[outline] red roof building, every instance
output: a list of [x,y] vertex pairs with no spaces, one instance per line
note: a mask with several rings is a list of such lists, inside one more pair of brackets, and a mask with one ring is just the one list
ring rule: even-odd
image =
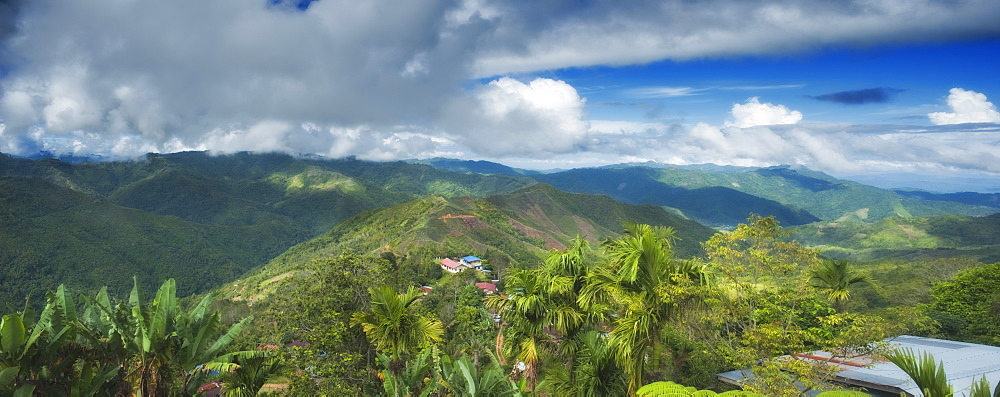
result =
[[440,265],[442,269],[451,273],[457,273],[468,268],[468,266],[462,263],[453,260],[449,258],[445,258],[440,261]]
[[495,284],[486,282],[477,282],[479,283],[475,283],[475,286],[480,289],[487,294],[494,294],[498,292],[497,286]]

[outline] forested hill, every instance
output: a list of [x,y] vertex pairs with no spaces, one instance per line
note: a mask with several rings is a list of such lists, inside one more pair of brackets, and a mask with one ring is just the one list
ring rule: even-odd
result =
[[113,293],[124,294],[130,288],[134,274],[145,288],[153,288],[169,277],[181,281],[180,293],[184,295],[211,289],[274,257],[296,242],[306,238],[300,229],[286,223],[272,221],[254,225],[228,226],[198,224],[172,216],[159,215],[121,206],[34,178],[0,177],[0,301],[21,305],[30,293],[34,303],[44,303],[40,298],[45,291],[64,283],[78,291],[89,291],[106,284]]
[[1000,211],[1000,195],[972,193],[940,194],[921,192],[892,191],[841,179],[802,167],[781,166],[773,167],[744,167],[711,165],[669,166],[652,163],[628,164],[594,168],[584,168],[545,174],[527,172],[492,163],[437,160],[427,163],[446,169],[460,169],[473,172],[527,175],[542,183],[547,183],[565,191],[606,195],[628,203],[645,203],[676,208],[688,217],[713,226],[734,225],[745,220],[750,213],[775,216],[785,226],[800,225],[820,220],[831,221],[847,216],[873,222],[888,217],[928,216],[951,214],[973,216],[983,216]]
[[863,222],[856,219],[847,219],[831,222],[821,222],[792,228],[794,238],[805,244],[826,248],[828,254],[860,260],[898,259],[919,260],[941,257],[963,257],[986,263],[1000,262],[1000,217],[1000,213],[983,217],[948,215],[921,217],[889,217],[873,223]]
[[809,212],[786,205],[771,199],[763,198],[739,191],[730,187],[709,185],[694,187],[680,186],[659,181],[662,170],[643,167],[630,167],[617,169],[578,169],[551,174],[533,176],[537,181],[550,184],[565,191],[596,194],[604,194],[621,201],[637,204],[641,203],[672,207],[678,209],[686,216],[707,224],[715,226],[735,225],[744,220],[752,213],[774,216],[784,225],[799,225],[821,220]]
[[326,231],[338,222],[363,211],[391,206],[428,194],[477,197],[510,192],[536,182],[523,178],[451,172],[428,166],[398,162],[373,162],[350,159],[332,160],[297,158],[283,154],[260,154],[242,153],[214,156],[201,151],[168,154],[149,154],[144,160],[71,164],[52,159],[36,160],[19,159],[0,154],[0,176],[34,176],[79,192],[107,199],[113,203],[164,215],[173,215],[199,223],[229,225],[248,225],[277,220],[303,227],[315,235]]
[[53,159],[29,160],[0,154],[0,198],[0,302],[20,302],[32,290],[36,296],[63,283],[85,292],[106,284],[114,293],[130,289],[132,275],[138,275],[143,286],[151,289],[170,276],[179,280],[184,295],[214,288],[256,266],[264,264],[293,245],[330,230],[336,223],[362,212],[392,206],[426,194],[459,195],[479,197],[508,192],[536,183],[529,179],[449,172],[422,165],[344,160],[301,159],[282,154],[236,154],[218,157],[199,152],[148,155],[143,160],[72,164]]
[[574,237],[581,236],[596,246],[603,240],[620,235],[626,222],[639,222],[673,227],[677,235],[676,256],[689,257],[701,254],[700,243],[712,236],[713,230],[695,222],[681,218],[656,206],[624,204],[604,196],[565,193],[547,185],[534,185],[506,195],[497,195],[483,199],[428,196],[386,209],[362,213],[339,224],[329,232],[293,247],[269,263],[261,272],[234,284],[240,286],[229,291],[247,299],[259,298],[275,287],[274,282],[295,276],[296,272],[315,260],[335,257],[345,251],[391,258],[393,263],[411,273],[411,281],[426,283],[438,279],[441,271],[438,264],[439,258],[475,255],[484,258],[495,270],[500,271],[512,265],[535,266],[553,249],[565,249]]

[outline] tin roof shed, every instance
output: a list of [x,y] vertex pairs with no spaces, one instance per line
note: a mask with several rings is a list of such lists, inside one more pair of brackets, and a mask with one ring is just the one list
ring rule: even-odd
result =
[[[983,377],[989,382],[991,390],[1000,382],[1000,347],[914,336],[902,335],[888,340],[897,348],[909,348],[918,356],[926,352],[932,354],[935,360],[942,363],[949,382],[954,388],[956,396],[968,396],[971,385]],[[878,395],[898,395],[902,392],[909,396],[923,396],[919,389],[906,373],[893,363],[868,357],[849,360],[839,360],[831,362],[841,368],[835,381],[854,387],[863,387]],[[749,370],[737,370],[718,374],[719,379],[729,383],[738,384],[748,376],[754,376]],[[830,355],[823,352],[812,352],[798,355],[804,357]]]

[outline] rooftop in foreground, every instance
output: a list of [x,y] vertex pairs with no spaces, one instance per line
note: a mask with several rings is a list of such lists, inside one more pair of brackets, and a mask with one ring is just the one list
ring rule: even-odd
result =
[[[992,389],[1000,380],[1000,347],[914,336],[903,335],[888,340],[894,347],[902,349],[909,348],[918,356],[926,352],[930,353],[935,360],[942,363],[949,382],[954,388],[956,396],[968,396],[971,385],[985,376]],[[893,363],[868,357],[847,360],[834,360],[829,362],[841,368],[835,381],[854,387],[863,387],[873,392],[881,391],[880,395],[898,395],[903,392],[910,396],[921,396],[919,389],[906,373]],[[719,374],[719,379],[729,383],[738,384],[748,376],[752,376],[748,370],[737,370]],[[829,357],[828,353],[812,352],[798,356],[808,358],[818,358]]]

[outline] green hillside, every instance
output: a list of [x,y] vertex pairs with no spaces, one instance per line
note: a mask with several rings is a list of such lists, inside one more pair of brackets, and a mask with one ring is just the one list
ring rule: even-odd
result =
[[508,192],[536,183],[530,179],[450,172],[416,164],[296,158],[285,154],[235,154],[215,157],[203,152],[149,154],[142,160],[71,164],[52,159],[36,160],[22,159],[0,154],[0,178],[4,176],[0,261],[0,298],[22,299],[30,290],[39,293],[63,282],[82,291],[105,285],[119,292],[130,286],[133,273],[149,288],[172,276],[182,283],[184,295],[216,287],[269,260],[296,244],[328,231],[339,222],[362,212],[393,206],[427,194],[482,196]]
[[270,221],[251,226],[227,226],[203,225],[171,216],[158,215],[120,206],[34,178],[18,178],[2,177],[0,181],[0,302],[21,302],[30,293],[36,301],[41,293],[62,283],[84,292],[105,284],[115,293],[124,293],[130,286],[134,274],[145,287],[154,287],[167,278],[183,280],[181,293],[185,295],[211,289],[270,259],[304,237],[300,230],[282,222]]
[[339,224],[327,233],[293,247],[270,262],[258,273],[234,284],[228,293],[241,299],[260,299],[273,289],[267,285],[295,275],[298,270],[317,259],[336,257],[343,251],[391,257],[399,267],[409,267],[415,281],[433,280],[440,276],[438,258],[474,255],[482,257],[498,272],[512,265],[536,265],[551,249],[565,249],[571,239],[579,235],[594,243],[620,235],[624,222],[640,222],[674,227],[680,239],[677,246],[677,256],[690,257],[701,253],[700,243],[715,233],[712,229],[669,213],[659,207],[648,205],[629,205],[601,196],[564,193],[548,185],[534,185],[506,195],[493,196],[483,199],[428,196],[389,208],[362,213]]
[[1000,217],[1000,213],[983,217],[944,215],[924,217],[890,217],[871,223],[850,219],[831,222],[822,222],[793,228],[795,238],[803,243],[826,248],[831,254],[867,260],[888,259],[927,259],[945,257],[967,257],[989,263],[1000,261]]
[[998,211],[984,206],[974,206],[955,202],[928,200],[912,197],[905,197],[895,192],[849,181],[837,179],[825,174],[805,169],[794,169],[787,167],[750,168],[730,167],[708,170],[673,168],[658,168],[655,180],[669,185],[693,189],[722,186],[804,210],[823,220],[830,221],[846,216],[856,216],[866,221],[873,221],[894,216],[924,216],[950,214],[967,215],[987,215]]
[[821,220],[808,212],[788,206],[772,199],[758,197],[735,189],[727,185],[704,184],[699,186],[687,186],[659,180],[664,170],[644,167],[628,167],[624,168],[578,169],[551,174],[537,175],[535,179],[566,191],[595,194],[604,194],[621,201],[636,204],[650,204],[675,208],[688,217],[712,226],[732,226],[744,221],[752,213],[767,216],[774,216],[784,225],[799,225]]
[[314,235],[325,232],[339,221],[364,211],[398,204],[427,194],[479,197],[510,192],[535,182],[529,179],[508,176],[459,173],[441,170],[425,165],[396,162],[381,163],[348,159],[334,160],[299,158],[283,154],[259,154],[243,153],[215,156],[202,152],[184,152],[169,154],[149,154],[144,160],[112,162],[71,164],[52,159],[29,160],[0,155],[0,176],[34,176],[76,191],[108,199],[120,205],[164,215],[173,215],[198,223],[222,225],[251,225],[272,221],[285,222],[307,230]]

